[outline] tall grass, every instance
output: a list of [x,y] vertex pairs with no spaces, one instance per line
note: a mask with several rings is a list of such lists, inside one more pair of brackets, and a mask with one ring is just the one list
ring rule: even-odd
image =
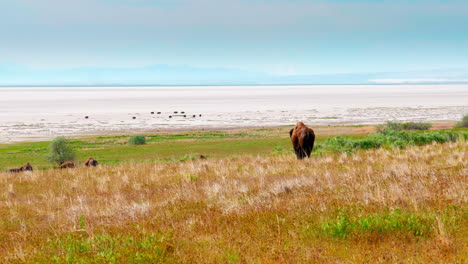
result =
[[267,155],[243,155],[227,158],[186,160],[182,162],[126,164],[69,170],[40,170],[16,175],[0,172],[0,257],[4,262],[21,263],[367,263],[463,263],[466,254],[464,250],[468,229],[468,221],[466,217],[468,191],[466,141],[448,142],[440,144],[409,145],[403,150],[393,148],[355,149],[351,155],[332,153],[299,161],[291,153]]

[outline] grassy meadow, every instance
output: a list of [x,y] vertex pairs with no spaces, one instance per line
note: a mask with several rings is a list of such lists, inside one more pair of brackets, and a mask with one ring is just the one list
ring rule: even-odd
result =
[[[90,156],[95,157],[102,165],[111,165],[126,162],[160,162],[184,160],[196,154],[201,154],[213,158],[219,158],[240,155],[268,155],[279,149],[290,151],[292,149],[289,137],[289,126],[282,128],[212,131],[165,132],[145,135],[147,144],[137,146],[129,145],[128,141],[131,135],[84,137],[70,139],[71,144],[76,151],[78,163],[82,163]],[[13,167],[18,167],[26,162],[30,162],[34,168],[46,169],[55,167],[46,161],[50,140],[40,142],[27,142],[8,144],[0,144],[0,170],[6,170]],[[357,126],[353,127],[320,127],[316,129],[319,143],[331,136],[346,134],[352,137],[362,137],[375,129],[372,127]]]
[[[80,162],[91,156],[102,164],[95,168],[55,169],[44,160],[49,142],[33,142],[0,145],[0,170],[18,167],[29,160],[36,171],[17,174],[0,172],[0,259],[8,263],[464,263],[468,257],[468,152],[467,128],[411,132],[387,132],[374,135],[375,128],[368,126],[314,128],[317,135],[317,147],[310,159],[299,161],[292,152],[288,132],[290,128],[160,133],[146,135],[147,144],[136,146],[126,144],[130,136],[109,136],[78,138],[71,141]],[[199,154],[205,155],[208,159],[198,159]]]

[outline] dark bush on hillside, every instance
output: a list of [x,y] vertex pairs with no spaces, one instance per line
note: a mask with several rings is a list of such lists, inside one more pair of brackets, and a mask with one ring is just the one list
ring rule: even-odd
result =
[[131,145],[142,145],[146,144],[146,140],[144,136],[134,136],[130,137],[130,138],[128,142]]
[[51,143],[49,146],[49,153],[47,157],[46,158],[49,162],[53,163],[60,164],[66,161],[69,161],[74,160],[76,155],[69,142],[66,138],[62,137],[56,137]]
[[468,114],[465,114],[460,122],[459,122],[454,126],[457,128],[468,128]]

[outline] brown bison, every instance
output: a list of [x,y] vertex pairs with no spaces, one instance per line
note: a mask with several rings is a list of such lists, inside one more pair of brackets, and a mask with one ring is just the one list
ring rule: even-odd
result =
[[84,164],[87,167],[96,167],[98,164],[97,160],[96,160],[91,157],[90,156]]
[[18,173],[24,171],[33,171],[33,168],[29,162],[28,162],[21,167],[19,168],[10,169],[9,172],[12,173]]
[[59,167],[62,169],[69,168],[74,168],[75,166],[74,162],[70,161],[64,161],[66,162],[62,162]]
[[293,146],[295,152],[298,159],[302,159],[306,157],[310,157],[310,153],[311,153],[314,145],[315,137],[314,131],[306,126],[303,122],[298,122],[295,127],[295,128],[290,130],[290,136]]

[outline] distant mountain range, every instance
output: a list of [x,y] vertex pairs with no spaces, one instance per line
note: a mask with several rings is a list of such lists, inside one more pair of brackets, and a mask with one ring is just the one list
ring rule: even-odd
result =
[[290,75],[284,76],[233,69],[219,68],[200,68],[185,66],[156,65],[138,68],[108,68],[86,67],[63,70],[37,70],[13,64],[0,64],[0,86],[45,86],[66,85],[134,85],[269,85],[292,84],[405,84],[468,83],[468,69],[451,69],[409,72],[371,73],[331,74],[309,75]]

